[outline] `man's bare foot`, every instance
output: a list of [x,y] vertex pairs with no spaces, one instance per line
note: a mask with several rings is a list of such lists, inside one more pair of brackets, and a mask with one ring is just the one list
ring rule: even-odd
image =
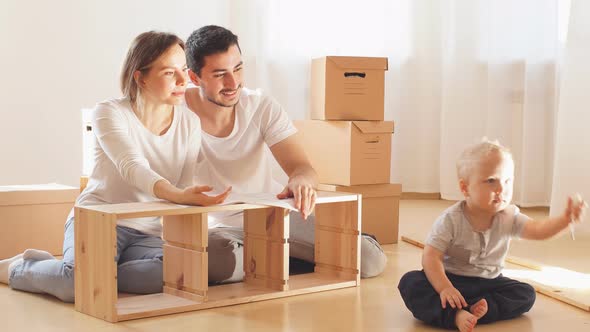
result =
[[488,309],[487,301],[485,299],[481,299],[470,307],[469,311],[479,320],[481,318],[487,313]]
[[474,315],[467,311],[463,310],[458,310],[455,317],[455,323],[458,329],[462,332],[471,332],[475,329],[474,328],[477,323],[477,319]]

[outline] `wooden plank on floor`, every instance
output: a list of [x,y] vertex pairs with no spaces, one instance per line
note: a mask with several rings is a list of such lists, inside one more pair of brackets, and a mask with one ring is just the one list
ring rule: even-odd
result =
[[507,277],[531,284],[537,292],[579,308],[586,311],[590,311],[590,289],[587,284],[590,284],[590,277],[586,275],[586,282],[572,282],[572,276],[579,274],[573,271],[562,269],[557,273],[551,271],[551,269],[539,271],[508,264],[502,273]]

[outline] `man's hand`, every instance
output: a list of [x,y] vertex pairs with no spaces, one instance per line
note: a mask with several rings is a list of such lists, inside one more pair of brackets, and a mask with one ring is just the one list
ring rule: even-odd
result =
[[312,212],[314,208],[317,195],[316,191],[313,187],[314,185],[314,181],[309,179],[303,175],[298,175],[290,178],[288,183],[282,192],[277,195],[277,198],[282,199],[293,197],[294,199],[295,206],[301,213],[303,219],[306,219]]

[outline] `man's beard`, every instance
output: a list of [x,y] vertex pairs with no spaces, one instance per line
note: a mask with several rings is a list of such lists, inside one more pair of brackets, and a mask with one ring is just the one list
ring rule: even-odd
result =
[[[224,104],[216,100],[205,93],[207,100],[214,104],[218,106],[225,107],[232,107],[236,105],[238,103],[239,99],[239,95],[241,92],[242,85],[240,84],[237,89],[234,89],[237,91],[236,94],[238,98],[236,100],[233,104]],[[225,91],[229,91],[227,90],[222,90],[221,89],[220,94]]]

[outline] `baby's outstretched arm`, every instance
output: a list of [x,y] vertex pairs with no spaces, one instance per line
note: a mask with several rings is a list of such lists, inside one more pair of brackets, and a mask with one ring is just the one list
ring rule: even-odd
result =
[[461,294],[452,284],[446,275],[443,264],[443,259],[444,253],[437,249],[429,245],[426,245],[423,252],[422,261],[423,268],[427,278],[440,297],[442,307],[446,308],[447,301],[451,307],[459,309],[468,307],[464,298]]
[[572,222],[578,222],[582,221],[587,205],[583,200],[578,200],[574,201],[572,197],[568,197],[567,205],[565,210],[561,215],[543,220],[539,221],[530,220],[526,222],[521,237],[526,239],[543,240],[551,237],[563,230]]

